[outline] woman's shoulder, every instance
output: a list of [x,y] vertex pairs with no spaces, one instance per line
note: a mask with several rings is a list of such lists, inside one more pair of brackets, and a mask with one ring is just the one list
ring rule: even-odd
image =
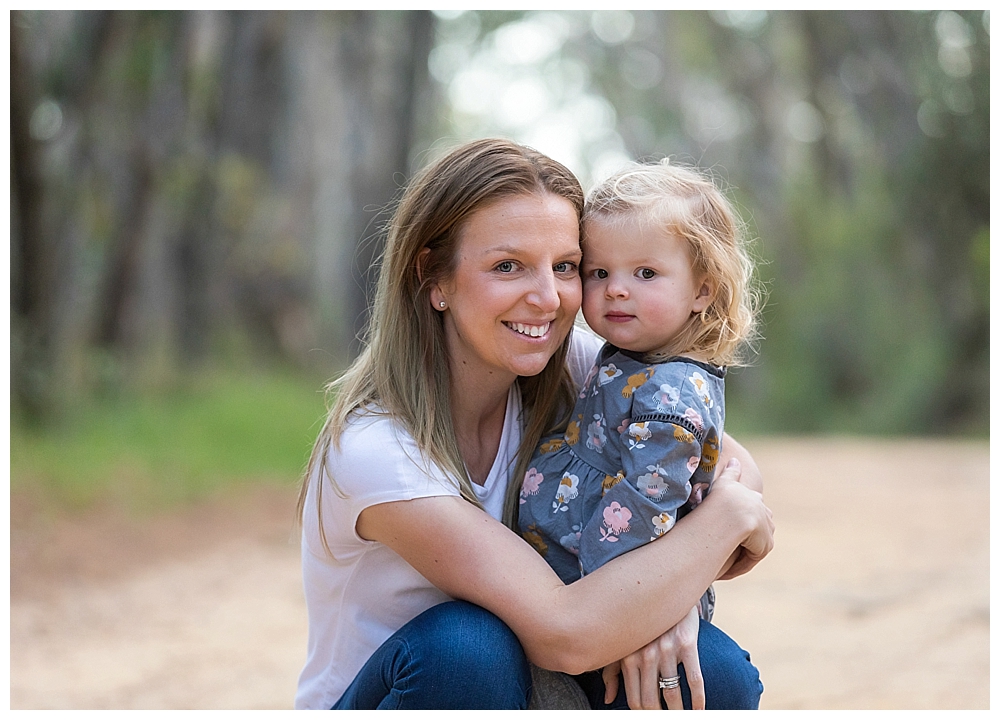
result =
[[325,459],[327,469],[341,490],[348,494],[356,493],[367,495],[377,490],[426,488],[429,483],[433,486],[451,486],[446,474],[434,463],[428,460],[406,428],[393,416],[376,408],[370,407],[354,412],[348,419],[337,443],[332,443]]

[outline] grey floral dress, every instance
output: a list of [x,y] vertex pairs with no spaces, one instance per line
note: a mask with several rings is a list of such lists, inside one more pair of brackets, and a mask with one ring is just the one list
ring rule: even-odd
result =
[[[546,560],[566,584],[574,581],[615,557],[666,534],[681,517],[699,504],[709,491],[721,448],[724,420],[724,369],[678,356],[650,364],[642,356],[605,344],[580,393],[566,434],[543,439],[530,465],[520,491],[519,528],[522,535]],[[702,617],[710,619],[713,594],[710,590],[702,601]]]

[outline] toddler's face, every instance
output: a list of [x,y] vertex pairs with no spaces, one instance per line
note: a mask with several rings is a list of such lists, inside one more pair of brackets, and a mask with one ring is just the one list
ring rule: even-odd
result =
[[613,222],[598,218],[587,221],[584,236],[584,254],[581,273],[583,280],[583,313],[590,327],[602,337],[618,347],[640,353],[663,351],[681,353],[685,348],[671,348],[671,342],[693,313],[699,313],[707,307],[711,299],[711,290],[704,277],[695,277],[686,241],[649,223],[615,218]]

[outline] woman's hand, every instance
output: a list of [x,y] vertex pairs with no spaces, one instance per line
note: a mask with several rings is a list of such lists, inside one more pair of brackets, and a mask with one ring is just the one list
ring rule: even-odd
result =
[[728,463],[723,471],[716,479],[710,497],[718,492],[729,501],[738,503],[736,512],[740,514],[751,523],[751,531],[723,568],[717,579],[732,579],[749,571],[773,549],[774,524],[771,510],[762,501],[762,494],[753,490],[740,482],[740,461],[734,457]]
[[644,647],[622,659],[607,666],[601,672],[606,687],[605,703],[610,704],[619,692],[619,674],[623,675],[628,704],[631,709],[661,709],[659,698],[661,692],[669,710],[681,710],[683,706],[680,687],[660,690],[659,678],[671,678],[678,675],[678,665],[683,663],[686,677],[691,693],[692,709],[705,709],[705,693],[698,652],[699,613],[696,606],[674,627]]

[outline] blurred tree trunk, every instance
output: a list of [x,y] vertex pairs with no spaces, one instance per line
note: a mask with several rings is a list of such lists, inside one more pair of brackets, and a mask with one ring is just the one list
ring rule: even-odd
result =
[[225,42],[224,13],[217,11],[184,13],[182,46],[177,69],[180,93],[182,129],[180,144],[186,180],[178,200],[181,210],[168,262],[176,295],[173,311],[173,319],[180,363],[186,367],[196,366],[208,356],[213,326],[219,323],[219,311],[212,292],[212,280],[220,278],[219,244],[216,237],[219,230],[215,215],[217,196],[215,162],[219,149],[219,101],[217,88],[220,84],[221,47]]
[[[18,404],[40,411],[61,331],[81,379],[111,389],[170,376],[172,364],[183,370],[218,349],[301,362],[316,345],[315,326],[326,323],[325,342],[338,362],[358,350],[351,340],[364,329],[375,276],[372,266],[382,246],[380,209],[388,207],[408,177],[418,131],[418,99],[428,92],[427,61],[433,39],[433,17],[430,12],[68,11],[11,14],[12,385]],[[38,141],[29,130],[31,113],[50,97],[66,118],[60,135]]]
[[13,10],[10,14],[11,110],[11,258],[12,388],[14,399],[31,419],[38,421],[47,411],[47,376],[50,363],[49,352],[51,344],[52,280],[51,253],[46,252],[42,220],[43,187],[36,144],[30,134],[30,117],[36,103],[32,71],[28,66],[19,23],[19,12]]
[[108,259],[108,265],[99,302],[100,314],[97,324],[96,346],[112,351],[121,350],[128,340],[126,324],[128,311],[135,300],[141,267],[141,253],[146,232],[153,189],[153,169],[149,151],[144,145],[143,139],[137,137],[127,160],[129,181],[125,186],[119,212],[121,219]]
[[[11,177],[12,211],[11,241],[12,308],[12,400],[34,421],[50,420],[71,390],[66,375],[74,317],[80,302],[80,241],[85,232],[79,226],[82,190],[92,164],[92,151],[86,131],[86,118],[100,68],[109,46],[111,12],[52,13],[40,18],[38,13],[11,11]],[[71,29],[69,41],[51,48],[48,65],[37,64],[36,35],[63,21]],[[36,109],[58,117],[54,126],[36,138],[30,126]]]
[[357,339],[363,336],[367,326],[376,278],[375,263],[384,245],[383,229],[391,214],[392,204],[409,174],[409,156],[414,142],[416,98],[427,79],[427,62],[433,39],[433,15],[428,11],[394,12],[353,11],[351,15],[341,54],[346,85],[349,126],[346,140],[353,215],[350,235],[357,243],[352,272],[352,290],[348,321],[351,337],[350,354],[355,356],[361,347]]
[[113,132],[104,124],[91,126],[91,141],[104,157],[103,169],[110,184],[108,195],[115,220],[105,253],[104,270],[97,299],[94,343],[115,361],[115,376],[107,380],[120,381],[120,372],[148,365],[150,347],[169,350],[165,328],[172,292],[169,272],[163,260],[170,233],[184,213],[170,186],[185,120],[181,79],[185,49],[182,15],[177,13],[112,12],[113,60],[102,79],[100,98],[103,108],[124,131]]

